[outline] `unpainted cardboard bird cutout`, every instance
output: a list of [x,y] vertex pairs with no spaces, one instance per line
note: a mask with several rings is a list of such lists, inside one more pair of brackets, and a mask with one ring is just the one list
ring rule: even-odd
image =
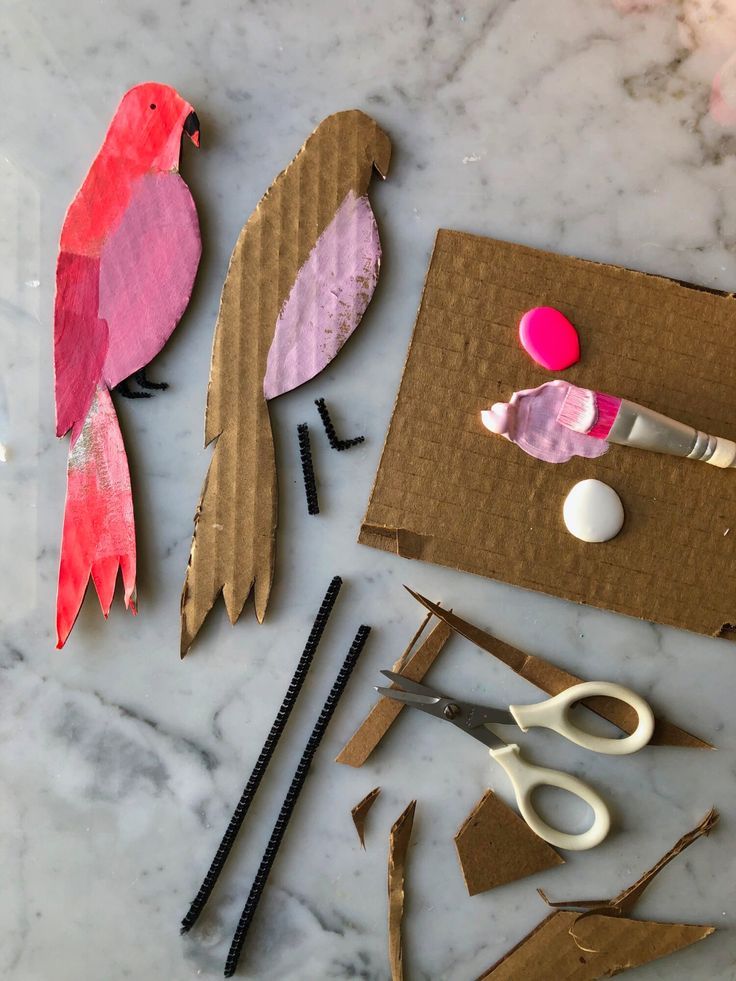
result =
[[184,657],[221,591],[231,623],[236,623],[252,590],[258,622],[264,619],[273,578],[278,503],[275,455],[267,401],[310,380],[332,360],[360,322],[377,283],[381,253],[377,227],[367,193],[373,170],[386,177],[392,148],[388,137],[369,116],[355,110],[333,114],[321,123],[290,164],[275,180],[242,230],[233,251],[222,293],[215,333],[206,412],[205,442],[217,441],[195,516],[195,528],[181,601],[181,653]]

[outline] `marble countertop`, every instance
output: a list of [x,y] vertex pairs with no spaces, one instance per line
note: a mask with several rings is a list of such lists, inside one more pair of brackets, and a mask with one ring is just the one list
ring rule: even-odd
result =
[[[389,826],[412,797],[418,800],[409,876],[404,948],[407,978],[465,981],[478,975],[545,915],[537,884],[555,898],[611,896],[635,879],[715,803],[724,813],[719,828],[660,875],[636,909],[642,916],[717,925],[714,938],[630,974],[641,981],[733,980],[736,889],[736,650],[727,643],[638,622],[374,551],[354,543],[386,432],[436,228],[452,227],[651,271],[730,291],[736,287],[736,127],[710,90],[719,71],[726,96],[736,36],[734,3],[501,0],[449,3],[426,0],[220,3],[2,0],[3,104],[0,158],[0,318],[4,367],[0,381],[0,439],[9,450],[0,472],[5,517],[0,535],[3,591],[0,633],[0,974],[7,981],[98,981],[215,978],[303,742],[359,622],[374,630],[313,767],[249,939],[243,974],[257,979],[387,978],[385,869]],[[213,324],[226,264],[238,231],[263,192],[323,116],[349,106],[372,112],[395,142],[390,179],[371,191],[386,254],[379,291],[359,331],[326,373],[272,406],[282,488],[277,579],[267,622],[260,628],[249,614],[233,629],[219,608],[185,662],[178,655],[179,595],[190,544],[193,511],[210,454],[202,448],[203,415]],[[62,218],[124,89],[148,77],[174,84],[198,110],[203,149],[185,147],[182,167],[201,214],[205,253],[191,308],[150,373],[171,383],[168,392],[146,403],[118,403],[132,468],[139,530],[141,616],[131,620],[118,601],[106,625],[90,596],[65,651],[54,651],[53,610],[67,447],[54,437],[51,359],[54,260]],[[487,785],[509,800],[509,785],[475,744],[407,712],[361,771],[334,765],[331,760],[373,700],[377,671],[397,658],[422,617],[403,581],[519,645],[587,676],[625,679],[679,724],[717,743],[718,753],[656,749],[622,761],[595,758],[553,739],[523,737],[535,760],[569,768],[595,782],[614,807],[615,829],[605,844],[551,872],[469,899],[451,837]],[[202,927],[181,939],[179,926],[274,716],[327,583],[335,573],[346,582],[313,671]],[[524,700],[537,692],[467,643],[453,637],[431,678],[471,694]],[[323,514],[306,515],[294,429],[304,418],[312,424]],[[366,433],[364,446],[336,455],[322,441],[313,399],[325,395],[346,435]],[[348,812],[377,783],[384,789],[370,817],[366,853],[360,850]]]

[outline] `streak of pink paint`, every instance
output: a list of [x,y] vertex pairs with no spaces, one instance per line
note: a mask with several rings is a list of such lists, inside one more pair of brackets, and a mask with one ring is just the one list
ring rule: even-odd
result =
[[606,441],[570,430],[557,422],[557,416],[570,386],[566,381],[556,380],[543,384],[537,388],[515,392],[508,403],[496,403],[491,410],[482,414],[483,423],[489,430],[505,437],[516,444],[528,454],[545,462],[556,463],[566,462],[573,457],[596,458],[607,452],[609,446]]

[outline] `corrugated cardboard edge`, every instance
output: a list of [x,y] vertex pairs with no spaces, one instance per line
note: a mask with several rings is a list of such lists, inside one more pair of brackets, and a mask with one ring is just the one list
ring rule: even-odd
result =
[[[385,454],[387,445],[394,423],[396,411],[415,338],[415,327],[413,329],[402,369],[401,379],[394,398],[389,426],[385,436],[376,472],[366,506],[366,512],[361,523],[357,540],[359,544],[363,544],[399,555],[398,547],[392,547],[392,543],[398,544],[399,529],[374,525],[367,523],[367,512],[375,492],[383,458]],[[415,326],[421,310],[428,284],[429,272],[429,266],[423,284],[414,320]],[[437,230],[430,254],[430,265],[442,229]]]
[[468,891],[471,896],[562,864],[564,860],[552,847],[536,835],[519,815],[489,789],[477,803],[456,833],[454,840],[458,858]]
[[[382,696],[336,757],[336,762],[356,767],[362,766],[386,734],[403,709],[403,704]],[[452,633],[452,629],[440,620],[420,646],[412,653],[413,647],[427,622],[426,618],[424,623],[402,656],[393,666],[393,670],[414,681],[421,681],[441,652]]]
[[403,947],[401,930],[404,910],[405,892],[406,864],[417,801],[413,799],[394,824],[390,833],[387,882],[388,894],[388,937],[389,959],[392,981],[403,981]]

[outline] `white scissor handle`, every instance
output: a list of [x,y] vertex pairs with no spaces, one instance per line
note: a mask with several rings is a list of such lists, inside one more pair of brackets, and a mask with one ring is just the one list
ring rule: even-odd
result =
[[[586,850],[594,847],[604,840],[610,828],[610,815],[606,804],[594,789],[575,776],[554,769],[542,767],[526,762],[521,755],[517,744],[510,745],[489,751],[492,758],[503,767],[512,785],[520,812],[528,826],[541,838],[556,847],[569,850]],[[569,792],[590,806],[594,814],[593,823],[588,830],[579,834],[570,834],[554,828],[545,822],[534,809],[531,798],[534,789],[542,786],[553,786]]]
[[[624,755],[639,751],[650,741],[654,728],[654,716],[647,702],[636,693],[618,684],[607,682],[584,682],[572,686],[555,696],[544,701],[529,705],[513,705],[508,708],[522,732],[532,727],[542,727],[555,731],[571,742],[591,751],[609,755]],[[593,735],[577,727],[570,721],[569,712],[572,705],[583,699],[595,696],[603,696],[616,699],[626,703],[636,712],[638,719],[637,730],[623,738],[611,738]]]

